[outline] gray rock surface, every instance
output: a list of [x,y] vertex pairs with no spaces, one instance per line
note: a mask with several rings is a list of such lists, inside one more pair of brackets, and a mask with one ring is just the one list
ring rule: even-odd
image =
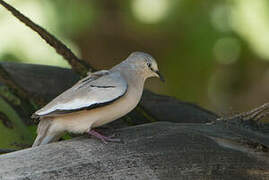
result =
[[[230,133],[223,128],[218,128],[213,125],[189,124],[183,124],[163,122],[155,123],[124,128],[116,131],[116,135],[122,139],[123,143],[114,143],[104,144],[97,139],[86,137],[80,137],[74,139],[23,150],[3,155],[0,156],[0,179],[10,180],[11,179],[44,180],[51,179],[113,179],[117,180],[124,179],[159,179],[163,180],[186,179],[269,179],[269,170],[267,153],[257,152],[239,143],[230,142],[226,140],[222,141],[222,136],[226,136]],[[214,133],[217,134],[222,134],[214,137]],[[202,131],[196,131],[201,127]],[[218,133],[218,131],[223,131],[222,133]],[[238,137],[231,135],[236,139]]]

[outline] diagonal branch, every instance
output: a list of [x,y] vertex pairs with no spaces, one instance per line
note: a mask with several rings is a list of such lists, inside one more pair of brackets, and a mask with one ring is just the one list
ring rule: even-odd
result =
[[66,46],[59,40],[43,28],[35,23],[27,17],[25,16],[13,7],[2,0],[0,0],[0,4],[13,14],[13,15],[27,26],[40,35],[42,39],[43,39],[56,50],[57,53],[61,55],[65,59],[66,59],[71,66],[74,71],[83,76],[87,74],[85,73],[94,69],[88,64],[84,61],[80,59]]
[[20,87],[9,75],[7,71],[2,66],[1,64],[0,67],[0,82],[2,82],[3,83],[14,91],[16,91],[16,93],[15,94],[24,99],[27,99],[28,97],[27,92],[23,89],[25,88]]
[[[15,96],[19,97],[21,101],[20,106],[20,111],[19,111],[25,121],[26,124],[32,124],[28,117],[32,114],[35,109],[34,106],[37,105],[44,105],[44,100],[40,97],[28,95],[30,94],[26,92],[24,88],[23,88],[13,80],[9,74],[1,64],[0,66],[0,82],[4,83]],[[11,103],[16,106],[13,102],[8,100],[9,99],[4,96],[6,95],[1,94],[1,97],[5,99],[10,103]]]
[[240,113],[230,117],[221,117],[217,119],[217,121],[221,121],[226,120],[224,121],[235,119],[240,119],[246,121],[250,120],[259,121],[263,118],[269,114],[269,103],[266,103],[258,107],[253,109],[253,110],[246,112]]

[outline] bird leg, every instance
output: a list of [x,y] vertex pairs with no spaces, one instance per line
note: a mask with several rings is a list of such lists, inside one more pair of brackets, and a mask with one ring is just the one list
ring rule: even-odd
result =
[[120,142],[120,139],[113,138],[112,139],[113,135],[111,136],[105,136],[101,134],[94,130],[90,130],[89,132],[88,130],[88,134],[89,134],[96,137],[96,138],[100,139],[103,143],[107,144],[109,142]]

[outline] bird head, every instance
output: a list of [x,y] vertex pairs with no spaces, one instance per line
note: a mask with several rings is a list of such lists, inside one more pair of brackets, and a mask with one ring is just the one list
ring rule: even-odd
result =
[[134,52],[127,58],[127,62],[133,65],[137,69],[138,69],[140,73],[143,73],[146,78],[153,77],[157,77],[161,79],[164,83],[164,78],[160,72],[158,68],[158,66],[156,60],[150,55],[146,53],[140,52]]

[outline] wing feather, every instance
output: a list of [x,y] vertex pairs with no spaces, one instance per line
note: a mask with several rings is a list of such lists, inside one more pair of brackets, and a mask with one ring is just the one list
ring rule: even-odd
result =
[[95,75],[93,74],[81,80],[72,87],[61,94],[41,109],[36,112],[35,111],[35,115],[42,116],[55,114],[62,113],[66,113],[75,111],[83,109],[89,109],[109,103],[114,101],[122,96],[126,93],[128,87],[127,83],[124,79],[119,72],[111,72],[107,71],[101,74],[100,73]]

